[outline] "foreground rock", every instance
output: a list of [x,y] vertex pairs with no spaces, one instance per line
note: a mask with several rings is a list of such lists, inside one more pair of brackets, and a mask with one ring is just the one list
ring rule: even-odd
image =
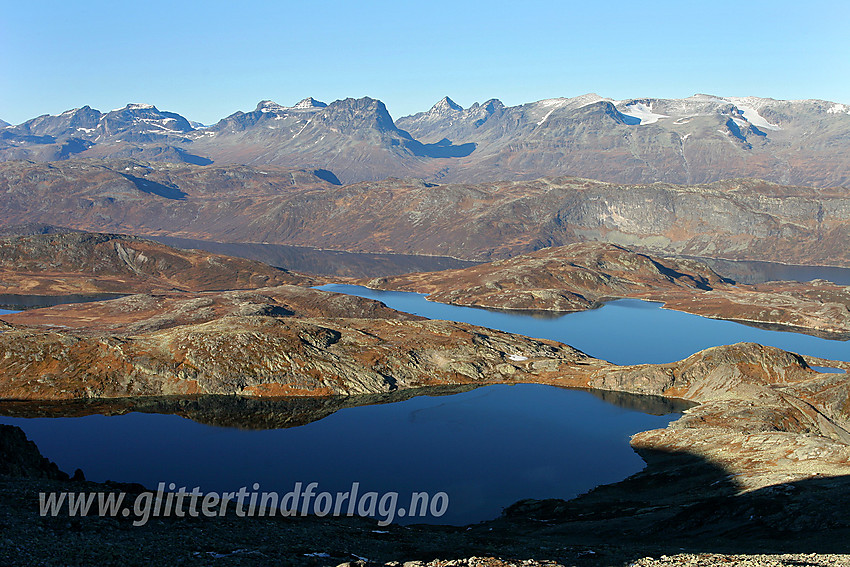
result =
[[714,554],[702,553],[704,554],[679,554],[671,556],[663,556],[659,558],[643,558],[631,564],[630,567],[673,567],[684,565],[695,567],[705,567],[730,564],[742,567],[793,567],[804,565],[815,567],[822,567],[841,566],[850,564],[850,555],[798,554],[766,555],[746,555],[738,554],[734,555]]
[[[795,567],[801,565],[816,567],[842,566],[850,563],[850,555],[796,554],[772,555],[730,555],[702,553],[704,554],[680,554],[672,556],[663,556],[657,559],[651,557],[643,558],[628,564],[629,567],[673,567],[682,565],[694,567],[706,567],[731,564],[743,567]],[[518,560],[504,559],[493,557],[470,557],[461,559],[422,561],[394,562],[385,563],[384,567],[564,567],[565,563],[536,559]],[[337,567],[376,567],[381,564],[362,561],[342,563]],[[595,554],[591,550],[585,556]]]
[[[43,226],[40,231],[31,224],[6,230],[0,238],[0,294],[45,296],[157,292],[173,290],[196,291],[255,288],[284,284],[312,285],[317,279],[269,266],[258,262],[192,250],[181,250],[156,242],[130,236],[72,231]],[[14,232],[35,233],[19,235]]]
[[719,275],[706,265],[696,260],[651,257],[611,244],[588,242],[544,249],[528,254],[462,269],[360,280],[361,284],[371,288],[410,291],[429,294],[429,300],[445,303],[489,308],[570,312],[594,308],[611,299],[628,297],[664,302],[667,308],[710,317],[768,326],[783,327],[828,337],[846,339],[850,336],[850,288],[819,280],[810,283],[774,282],[755,285],[738,284]]
[[57,466],[42,456],[34,443],[28,440],[23,432],[17,427],[0,424],[0,477],[25,478],[40,478],[56,480],[68,480],[68,475],[59,470]]

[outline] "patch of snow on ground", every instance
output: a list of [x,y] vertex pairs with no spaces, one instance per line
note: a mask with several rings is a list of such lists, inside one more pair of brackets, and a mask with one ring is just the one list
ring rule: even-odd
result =
[[737,107],[741,112],[744,118],[751,124],[759,128],[777,131],[782,129],[777,125],[769,123],[766,119],[761,116],[756,109],[750,106],[746,106],[741,104],[736,104]]
[[312,122],[312,118],[310,118],[301,128],[293,137],[296,137],[303,132],[306,127]]
[[548,107],[558,107],[562,106],[570,100],[566,98],[554,98],[552,99],[547,99],[541,100],[536,103],[537,106]]
[[623,114],[640,120],[640,125],[645,125],[654,123],[663,118],[668,118],[668,115],[658,114],[653,111],[651,106],[648,106],[643,103],[635,103],[633,104],[628,104],[623,108],[617,108]]
[[155,109],[154,105],[142,103],[128,103],[125,107],[111,110],[113,112],[117,112],[125,110],[132,110]]
[[553,108],[547,112],[543,118],[539,121],[537,123],[538,126],[542,125],[548,118],[556,109],[557,108]]
[[508,359],[512,361],[518,361],[516,362],[528,360],[528,357],[522,355],[516,354],[512,354],[508,356]]
[[826,113],[832,114],[836,114],[843,113],[850,114],[850,109],[847,105],[841,104],[836,104],[828,109]]

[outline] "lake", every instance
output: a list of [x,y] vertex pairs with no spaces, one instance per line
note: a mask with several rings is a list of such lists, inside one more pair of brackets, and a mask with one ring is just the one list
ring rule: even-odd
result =
[[799,333],[767,330],[729,321],[717,320],[662,308],[660,304],[634,299],[614,300],[597,309],[563,315],[549,314],[534,316],[515,311],[510,312],[449,305],[428,301],[421,293],[372,290],[361,286],[330,284],[317,288],[379,300],[394,309],[434,319],[443,319],[469,323],[527,336],[555,340],[572,346],[592,356],[620,364],[665,363],[683,359],[705,348],[742,342],[756,342],[794,352],[836,360],[850,360],[850,342],[825,339]]
[[664,427],[679,414],[659,416],[608,403],[587,392],[540,385],[493,385],[457,394],[438,397],[423,395],[402,402],[342,409],[318,421],[290,429],[250,430],[205,425],[174,415],[137,413],[115,416],[94,415],[74,418],[0,418],[0,423],[18,425],[43,453],[69,473],[81,467],[89,480],[137,482],[154,489],[160,481],[207,491],[230,492],[258,483],[263,491],[290,492],[296,482],[319,482],[317,491],[348,491],[354,481],[360,483],[362,491],[399,492],[399,503],[409,501],[411,492],[446,493],[450,499],[447,512],[439,518],[416,518],[419,522],[465,524],[494,518],[507,506],[523,498],[570,498],[599,485],[619,481],[642,469],[645,464],[628,445],[630,435],[640,431]]

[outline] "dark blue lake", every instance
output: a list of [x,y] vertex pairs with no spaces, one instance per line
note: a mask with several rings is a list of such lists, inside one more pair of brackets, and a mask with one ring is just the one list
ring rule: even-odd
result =
[[683,359],[705,348],[742,342],[754,342],[794,352],[836,360],[850,360],[850,342],[824,339],[798,333],[767,330],[728,321],[716,320],[662,308],[661,304],[632,299],[612,301],[598,309],[557,316],[533,316],[525,314],[449,305],[427,301],[424,295],[416,293],[372,290],[361,286],[331,284],[317,288],[379,300],[394,309],[430,318],[464,322],[532,337],[551,339],[573,346],[592,356],[619,364],[664,363]]
[[678,415],[656,416],[606,403],[588,392],[538,385],[495,385],[448,396],[421,396],[401,402],[344,409],[318,421],[290,429],[246,430],[203,425],[178,416],[135,413],[119,416],[92,416],[73,418],[0,418],[0,423],[18,425],[44,454],[69,473],[81,467],[89,480],[137,482],[154,489],[159,482],[218,492],[231,492],[258,482],[262,491],[290,492],[296,482],[319,482],[318,491],[348,491],[354,481],[361,483],[360,491],[399,492],[399,503],[409,502],[410,492],[447,493],[450,508],[441,518],[421,518],[416,521],[463,524],[495,518],[505,506],[524,498],[570,498],[601,484],[619,481],[643,468],[643,462],[628,444],[630,434],[664,426]]

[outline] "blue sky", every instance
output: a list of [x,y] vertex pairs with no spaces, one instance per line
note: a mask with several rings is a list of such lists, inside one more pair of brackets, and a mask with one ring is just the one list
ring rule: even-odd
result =
[[309,95],[324,101],[369,95],[384,101],[394,118],[426,109],[446,94],[465,107],[495,97],[510,105],[546,98],[595,92],[611,98],[684,97],[698,92],[729,96],[754,95],[785,99],[818,98],[850,104],[850,4],[845,1],[659,2],[573,2],[528,1],[521,3],[442,1],[279,2],[105,1],[71,2],[0,0],[0,118],[13,123],[87,104],[104,111],[132,102],[147,102],[209,124],[237,110],[250,110],[263,98],[290,105]]

